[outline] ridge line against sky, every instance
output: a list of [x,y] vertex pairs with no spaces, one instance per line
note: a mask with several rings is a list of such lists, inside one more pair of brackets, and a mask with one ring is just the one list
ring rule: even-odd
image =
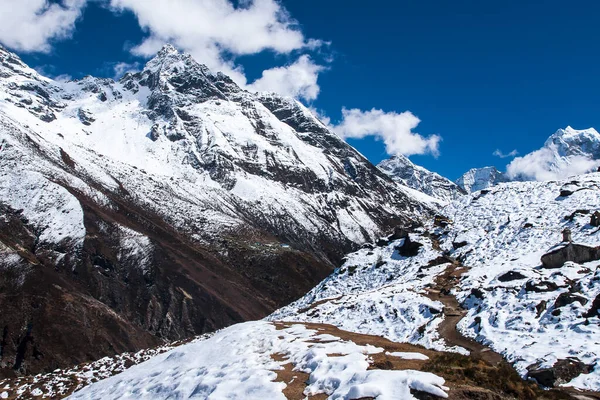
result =
[[[538,31],[545,34],[551,22],[570,13],[583,17],[593,13],[579,13],[586,7],[558,8],[550,1],[544,11],[535,1],[508,2],[504,9],[466,1],[451,9],[440,0],[424,10],[412,1],[396,2],[375,0],[369,7],[334,1],[327,6],[315,1],[237,0],[24,0],[16,2],[0,0],[0,43],[17,52],[27,62],[42,72],[60,79],[95,72],[81,68],[91,55],[82,50],[97,45],[108,56],[95,71],[105,76],[119,76],[132,69],[138,69],[166,43],[171,43],[213,70],[225,72],[241,86],[251,91],[273,91],[298,98],[306,104],[340,135],[375,163],[393,154],[416,155],[417,163],[454,179],[471,167],[510,163],[515,156],[539,148],[545,138],[558,128],[571,124],[581,128],[593,125],[597,119],[586,106],[581,113],[569,104],[562,119],[555,115],[531,121],[506,133],[510,141],[485,131],[498,131],[493,125],[500,121],[490,108],[500,88],[500,75],[483,81],[481,72],[463,78],[464,92],[474,91],[481,95],[486,87],[491,88],[489,96],[479,100],[490,113],[489,124],[481,126],[481,108],[476,99],[456,92],[456,101],[450,98],[446,87],[455,84],[448,76],[448,66],[468,68],[474,62],[485,63],[481,56],[461,61],[464,51],[479,43],[476,35],[495,36],[499,31],[507,36],[488,42],[490,54],[503,46],[518,45]],[[546,42],[535,43],[541,48],[548,47],[551,52],[582,40],[586,24],[569,28],[577,34],[562,31],[562,40],[551,34]],[[439,51],[440,43],[453,45],[463,52],[454,56]],[[533,11],[544,24],[527,28],[523,23]],[[75,59],[74,48],[84,60],[68,66],[58,58]],[[506,20],[505,14],[509,14],[508,24],[495,29],[491,21]],[[530,65],[539,63],[534,57],[520,64],[527,73]],[[590,87],[600,86],[598,80],[584,74]],[[469,40],[448,42],[440,33]],[[517,34],[525,34],[518,43],[509,30],[511,23]],[[512,99],[502,92],[504,108]],[[440,32],[430,32],[433,22],[440,26]],[[468,22],[466,28],[455,23],[462,19]],[[429,135],[414,132],[418,125]],[[582,91],[578,81],[571,92]],[[571,70],[580,74],[584,69],[580,66]],[[598,34],[586,38],[593,44]],[[540,60],[548,58],[546,53],[539,52]],[[545,91],[556,82],[543,85]],[[457,103],[471,104],[459,109]],[[423,69],[421,74],[415,73],[415,68]],[[356,85],[355,94],[349,84]]]

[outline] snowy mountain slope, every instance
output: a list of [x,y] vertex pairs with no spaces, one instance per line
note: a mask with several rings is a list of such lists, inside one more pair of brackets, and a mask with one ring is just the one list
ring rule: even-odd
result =
[[590,214],[600,209],[600,173],[577,176],[566,181],[508,183],[458,199],[441,211],[447,218],[439,216],[409,234],[410,242],[422,244],[407,247],[405,238],[393,237],[349,255],[344,265],[301,299],[273,313],[269,320],[295,320],[330,323],[351,331],[378,334],[393,340],[422,344],[430,348],[449,349],[447,333],[440,328],[455,310],[446,311],[440,301],[432,301],[432,295],[449,289],[438,287],[441,274],[454,263],[463,266],[459,279],[451,280],[451,291],[466,311],[459,314],[465,316],[457,325],[461,333],[487,345],[510,361],[522,376],[534,376],[535,371],[568,362],[579,365],[575,373],[557,380],[554,385],[564,384],[578,388],[599,391],[600,371],[598,367],[600,315],[598,309],[600,290],[598,275],[600,260],[579,264],[568,262],[558,269],[546,269],[541,266],[540,257],[562,241],[561,230],[570,228],[575,242],[593,247],[600,245],[600,228],[590,225]]
[[475,168],[468,171],[454,182],[465,191],[471,193],[491,187],[501,183],[510,181],[510,179],[503,173],[499,171],[494,167],[485,167],[481,168]]
[[[447,397],[444,379],[430,373],[412,370],[397,371],[374,369],[369,369],[371,356],[383,352],[383,348],[368,345],[362,346],[298,324],[278,329],[272,324],[265,322],[250,322],[227,328],[215,334],[212,338],[182,346],[134,367],[116,376],[87,387],[71,396],[72,399],[130,399],[199,398],[211,399],[234,398],[261,399],[287,399],[283,392],[289,382],[282,382],[276,373],[284,369],[284,364],[293,363],[296,372],[307,374],[307,385],[303,392],[307,397],[326,393],[331,399],[376,397],[380,399],[415,399],[410,390],[429,393],[443,398]],[[419,353],[409,353],[419,357]]]
[[381,246],[368,246],[347,256],[345,263],[306,295],[297,301],[271,314],[268,319],[274,321],[279,320],[328,323],[349,331],[382,336],[393,341],[412,343],[443,351],[452,350],[469,354],[463,349],[453,348],[447,345],[437,332],[437,328],[442,319],[438,317],[444,305],[427,297],[426,288],[432,285],[436,276],[446,269],[447,263],[443,262],[427,267],[439,257],[439,252],[434,250],[430,239],[418,234],[410,236],[412,240],[424,245],[416,256],[401,256],[398,249],[403,246],[405,239],[395,240]]
[[397,182],[404,185],[446,202],[456,199],[465,193],[461,187],[447,179],[439,175],[413,163],[406,157],[402,155],[397,155],[381,162],[376,166]]
[[329,273],[344,253],[396,225],[430,213],[430,207],[398,189],[396,184],[324,126],[299,102],[271,94],[254,95],[240,89],[225,75],[208,71],[204,66],[167,45],[140,73],[126,75],[120,82],[90,77],[66,83],[45,79],[10,52],[0,48],[0,205],[3,211],[0,223],[1,289],[14,298],[9,302],[0,299],[0,324],[7,326],[10,345],[3,351],[0,368],[32,373],[118,352],[152,346],[164,338],[178,339],[248,319],[257,318],[300,296]]
[[[599,334],[599,316],[592,305],[600,293],[598,274],[598,260],[581,265],[568,262],[561,268],[556,270],[541,268],[540,257],[562,240],[561,230],[568,228],[572,231],[574,242],[594,246],[600,245],[600,230],[590,225],[590,213],[600,209],[600,173],[574,177],[571,181],[511,183],[492,188],[491,192],[457,201],[444,210],[453,223],[453,228],[443,236],[442,248],[450,251],[470,268],[461,281],[456,294],[459,301],[464,301],[469,310],[467,317],[460,322],[459,329],[467,335],[487,343],[513,363],[521,374],[526,375],[529,367],[536,363],[548,368],[558,361],[573,357],[588,365],[597,366],[600,344],[596,339]],[[569,383],[575,387],[600,390],[600,370],[596,368],[589,374],[583,374]],[[466,243],[463,247],[453,250],[453,243]],[[566,196],[568,187],[574,191],[571,195]],[[589,318],[584,317],[589,310]]]

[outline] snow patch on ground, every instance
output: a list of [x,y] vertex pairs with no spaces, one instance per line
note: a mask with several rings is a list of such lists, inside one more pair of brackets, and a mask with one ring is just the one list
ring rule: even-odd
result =
[[[310,374],[304,394],[308,396],[324,393],[333,399],[373,397],[380,399],[414,399],[410,389],[426,392],[443,398],[447,397],[444,379],[430,373],[411,370],[397,371],[369,370],[369,354],[381,353],[383,349],[372,346],[363,346],[347,341],[339,340],[323,343],[318,332],[299,324],[279,330],[267,321],[238,324],[220,331],[208,340],[184,345],[131,368],[123,373],[92,385],[72,395],[71,399],[158,399],[195,397],[209,399],[241,398],[264,399],[286,399],[282,392],[287,383],[276,381],[277,371],[282,369],[284,364],[293,363],[296,370]],[[284,356],[285,361],[277,361],[272,357],[276,354]]]

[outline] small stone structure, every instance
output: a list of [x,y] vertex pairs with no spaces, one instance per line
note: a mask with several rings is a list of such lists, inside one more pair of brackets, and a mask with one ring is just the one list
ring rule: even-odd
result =
[[563,235],[563,242],[572,242],[572,233],[570,229],[569,228],[565,228],[562,233]]
[[597,260],[600,260],[600,247],[592,247],[569,242],[567,244],[552,250],[541,257],[541,260],[543,267],[551,269],[556,268],[560,268],[568,261],[574,262],[580,264]]

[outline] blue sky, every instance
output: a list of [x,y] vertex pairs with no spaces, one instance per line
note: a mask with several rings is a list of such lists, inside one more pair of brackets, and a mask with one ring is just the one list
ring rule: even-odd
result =
[[[347,140],[375,163],[388,156],[379,134],[371,132],[387,125],[376,118],[399,121],[393,116],[408,110],[422,121],[414,130],[426,141],[434,134],[441,136],[437,158],[431,141],[418,148],[410,159],[453,180],[470,168],[494,164],[502,170],[511,159],[493,156],[494,151],[527,153],[539,147],[557,129],[570,125],[577,129],[600,126],[599,108],[600,76],[598,72],[600,32],[597,28],[600,2],[584,0],[574,2],[554,1],[408,1],[372,0],[368,2],[328,0],[288,0],[280,2],[280,11],[285,9],[297,24],[291,29],[302,34],[302,45],[286,46],[285,40],[298,40],[294,37],[281,36],[270,42],[251,46],[252,38],[227,37],[219,40],[229,46],[218,58],[221,63],[240,68],[249,83],[261,78],[263,70],[291,65],[306,57],[300,67],[309,69],[318,80],[308,84],[302,100],[339,125],[347,136],[368,136]],[[149,22],[143,30],[138,22],[153,11],[145,10],[134,0],[112,0],[112,9],[107,1],[64,0],[64,7],[81,7],[73,26],[60,34],[48,37],[41,47],[38,42],[25,42],[0,28],[0,41],[17,52],[27,63],[53,76],[65,74],[76,78],[88,74],[113,77],[117,63],[143,63],[145,58],[131,51],[153,33],[176,29],[177,15],[171,15],[176,28],[161,26],[164,21]],[[360,132],[342,122],[342,108],[359,110],[372,123]],[[186,38],[187,31],[177,33],[177,44],[184,43],[192,49],[197,37]],[[398,146],[420,137],[404,136],[386,150],[404,151]],[[268,87],[278,79],[265,79],[258,88]],[[379,115],[368,114],[373,108],[383,111]],[[307,45],[310,39],[319,39],[318,45]],[[194,56],[208,54],[203,50],[195,50]],[[410,120],[402,117],[401,123],[411,125]],[[228,0],[205,0],[222,3]],[[35,3],[43,0],[25,0]]]

